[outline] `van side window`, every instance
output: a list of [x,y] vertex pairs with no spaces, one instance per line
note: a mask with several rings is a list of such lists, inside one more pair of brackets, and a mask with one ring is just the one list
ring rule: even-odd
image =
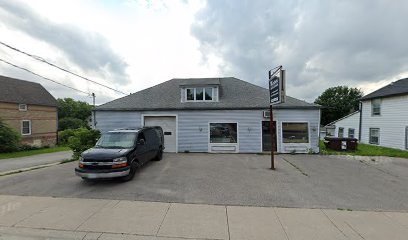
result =
[[137,138],[138,143],[142,138],[146,143],[146,139],[144,133],[144,132],[138,134],[138,140]]

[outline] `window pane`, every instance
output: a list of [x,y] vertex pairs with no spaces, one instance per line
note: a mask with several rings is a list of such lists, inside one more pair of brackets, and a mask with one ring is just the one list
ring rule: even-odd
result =
[[210,123],[210,143],[237,143],[237,123]]
[[196,100],[204,100],[203,97],[204,97],[203,92],[203,88],[196,88]]
[[354,138],[355,130],[351,128],[349,128],[348,133],[348,137],[353,138]]
[[205,100],[211,100],[213,99],[212,92],[212,88],[205,88]]
[[343,137],[344,135],[344,128],[339,128],[338,133],[338,137]]
[[381,109],[381,99],[374,99],[371,101],[372,109],[372,115],[380,115]]
[[23,121],[22,124],[22,134],[30,134],[30,122],[28,121]]
[[194,100],[194,89],[187,89],[186,93],[187,97],[187,100]]
[[379,144],[379,129],[377,128],[370,128],[369,131],[369,142],[372,144]]
[[285,143],[307,143],[309,142],[308,137],[308,124],[306,123],[282,123],[282,127],[283,141]]

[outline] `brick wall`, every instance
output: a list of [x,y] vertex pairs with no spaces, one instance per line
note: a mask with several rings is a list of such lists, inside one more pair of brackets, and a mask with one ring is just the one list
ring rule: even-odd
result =
[[31,135],[26,135],[22,136],[22,143],[31,145],[44,146],[54,146],[56,143],[57,134],[56,136],[57,128],[57,108],[55,107],[44,106],[34,105],[27,105],[27,111],[19,111],[19,104],[15,103],[0,103],[0,118],[11,127],[21,134],[21,120],[31,120]]

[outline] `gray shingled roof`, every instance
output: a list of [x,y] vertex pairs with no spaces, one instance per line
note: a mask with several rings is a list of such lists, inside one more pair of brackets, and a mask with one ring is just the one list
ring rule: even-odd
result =
[[375,91],[363,97],[361,100],[367,100],[376,98],[385,97],[408,94],[408,78],[404,78],[406,79],[401,79]]
[[[157,85],[121,98],[112,101],[96,107],[96,110],[176,110],[231,109],[267,109],[269,106],[269,90],[238,79],[231,77],[226,78],[205,78],[183,79],[172,79]],[[182,103],[180,99],[180,86],[193,85],[217,84],[219,82],[220,93],[218,102],[186,102]],[[273,108],[288,109],[300,109],[319,108],[321,105],[312,104],[287,96],[285,103],[276,105]]]
[[15,103],[27,104],[47,106],[57,106],[57,102],[55,98],[41,85],[37,83],[16,79],[3,76],[0,75],[0,102]]

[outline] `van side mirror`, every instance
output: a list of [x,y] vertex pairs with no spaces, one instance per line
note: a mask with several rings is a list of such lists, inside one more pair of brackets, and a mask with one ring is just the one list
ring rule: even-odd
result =
[[145,145],[145,140],[143,139],[139,139],[141,140],[138,140],[137,144],[140,145]]

